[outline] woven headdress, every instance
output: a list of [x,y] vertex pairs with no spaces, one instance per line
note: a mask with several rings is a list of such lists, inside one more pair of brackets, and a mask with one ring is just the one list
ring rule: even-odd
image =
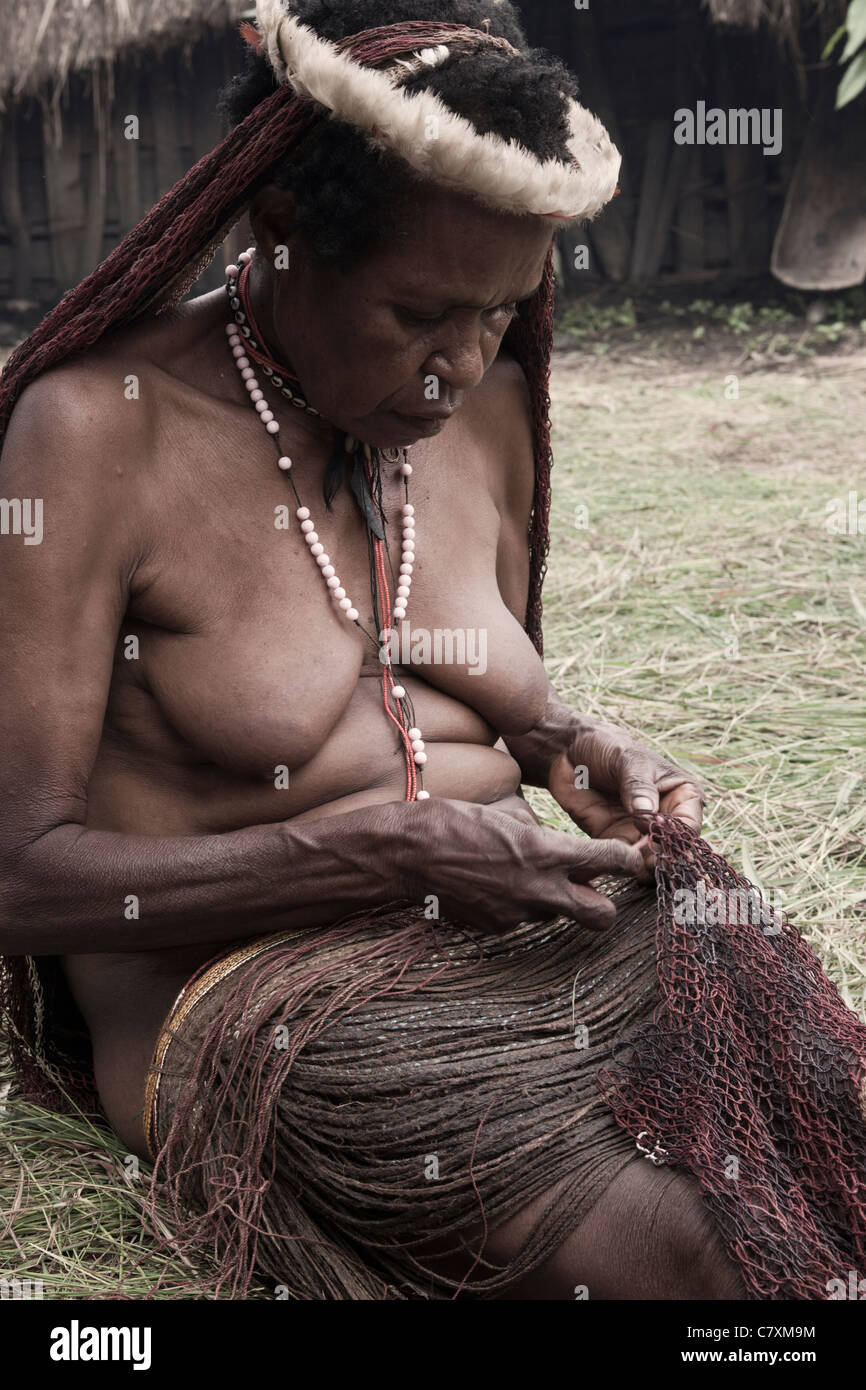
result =
[[279,81],[288,83],[298,95],[315,100],[335,117],[366,133],[377,144],[391,150],[421,175],[444,186],[471,194],[501,210],[563,220],[594,216],[614,196],[621,159],[600,121],[573,99],[563,97],[567,105],[569,163],[558,159],[541,160],[515,141],[492,134],[479,134],[469,120],[452,112],[434,92],[402,90],[402,84],[422,68],[437,68],[458,53],[493,47],[517,57],[518,51],[504,39],[460,25],[442,25],[440,40],[428,41],[414,52],[364,66],[291,16],[281,0],[259,0],[257,8],[258,48],[266,54]]

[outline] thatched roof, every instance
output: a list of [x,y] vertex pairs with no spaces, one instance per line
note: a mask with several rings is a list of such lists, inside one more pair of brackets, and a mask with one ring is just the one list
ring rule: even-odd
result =
[[746,28],[756,28],[763,22],[778,23],[783,16],[790,22],[797,9],[796,0],[706,0],[706,6],[715,22]]
[[827,11],[840,12],[843,8],[842,0],[703,0],[714,22],[753,30],[765,25],[779,36],[788,39],[795,39],[803,20]]
[[208,28],[224,28],[252,7],[252,0],[3,0],[3,41],[0,50],[0,96],[7,100],[26,92],[34,92],[47,82],[56,89],[63,84],[71,71],[91,69],[127,50],[153,45],[160,46],[199,37]]
[[[0,0],[3,12],[3,41],[0,47],[0,107],[10,99],[50,84],[56,94],[71,71],[90,70],[124,52],[138,48],[163,46],[199,37],[207,28],[222,29],[253,8],[253,0]],[[753,29],[765,24],[781,38],[794,43],[802,18],[811,13],[844,9],[843,0],[694,0],[705,4],[714,22]]]

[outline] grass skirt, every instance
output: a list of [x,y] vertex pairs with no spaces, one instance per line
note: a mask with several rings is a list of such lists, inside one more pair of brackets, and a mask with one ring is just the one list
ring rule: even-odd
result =
[[[599,1094],[597,1075],[632,1028],[650,1018],[656,999],[655,953],[656,899],[653,890],[626,883],[614,889],[619,914],[612,928],[593,933],[564,918],[484,936],[447,921],[427,921],[418,909],[385,909],[329,927],[272,935],[220,956],[188,983],[163,1027],[148,1080],[146,1127],[162,1195],[169,1195],[182,1248],[217,1255],[224,1292],[243,1298],[254,1276],[305,1299],[449,1298],[462,1287],[428,1257],[430,1244],[470,1257],[472,1295],[494,1297],[551,1255],[637,1150]],[[562,1185],[513,1261],[505,1269],[484,1257],[486,1235],[557,1183]]]

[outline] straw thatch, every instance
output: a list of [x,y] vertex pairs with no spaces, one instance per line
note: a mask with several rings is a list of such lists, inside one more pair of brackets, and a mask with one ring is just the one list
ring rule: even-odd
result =
[[[207,28],[222,28],[250,10],[254,0],[3,0],[4,40],[0,53],[0,104],[49,83],[57,93],[71,71],[91,70],[125,51],[146,46],[162,46],[199,37]],[[818,13],[844,11],[844,0],[694,0],[705,5],[714,23],[754,29],[764,24],[783,39],[795,45],[800,23]]]
[[3,46],[0,50],[0,98],[7,100],[36,91],[48,82],[56,91],[73,71],[91,70],[129,50],[145,46],[160,46],[197,39],[209,28],[224,28],[249,9],[253,0],[4,0]]
[[845,7],[844,0],[703,0],[714,23],[753,30],[765,26],[783,40],[795,44],[801,25],[815,16],[828,14],[840,20]]
[[798,0],[706,0],[706,6],[715,22],[732,26],[755,29],[765,22],[775,25],[796,23],[799,10]]

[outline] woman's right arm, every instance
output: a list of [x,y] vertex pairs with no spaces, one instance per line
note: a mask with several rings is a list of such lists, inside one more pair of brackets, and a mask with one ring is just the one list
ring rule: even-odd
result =
[[137,836],[86,828],[87,785],[100,743],[117,641],[137,566],[148,545],[143,529],[140,484],[155,442],[146,402],[124,402],[122,372],[115,385],[73,366],[39,379],[23,394],[14,411],[0,465],[0,494],[42,506],[42,540],[27,545],[25,535],[0,534],[0,931],[0,953],[44,954],[149,950],[175,945],[217,942],[282,926],[315,921],[381,900],[385,892],[375,855],[364,865],[358,840],[332,823],[273,823],[223,835],[178,837]]
[[449,909],[482,926],[501,927],[533,915],[570,911],[608,921],[612,913],[593,890],[568,881],[609,871],[642,872],[631,848],[616,841],[580,841],[487,808],[440,800],[411,805],[395,802],[320,820],[278,822],[220,835],[179,837],[138,836],[86,828],[87,785],[99,747],[117,639],[137,565],[146,546],[136,506],[136,470],[154,447],[145,410],[105,412],[105,385],[91,391],[78,370],[71,391],[58,372],[31,385],[15,408],[0,466],[2,496],[42,501],[42,543],[27,545],[23,535],[0,535],[0,899],[0,953],[41,955],[160,950],[172,946],[217,943],[284,927],[312,926],[402,897],[440,896]]

